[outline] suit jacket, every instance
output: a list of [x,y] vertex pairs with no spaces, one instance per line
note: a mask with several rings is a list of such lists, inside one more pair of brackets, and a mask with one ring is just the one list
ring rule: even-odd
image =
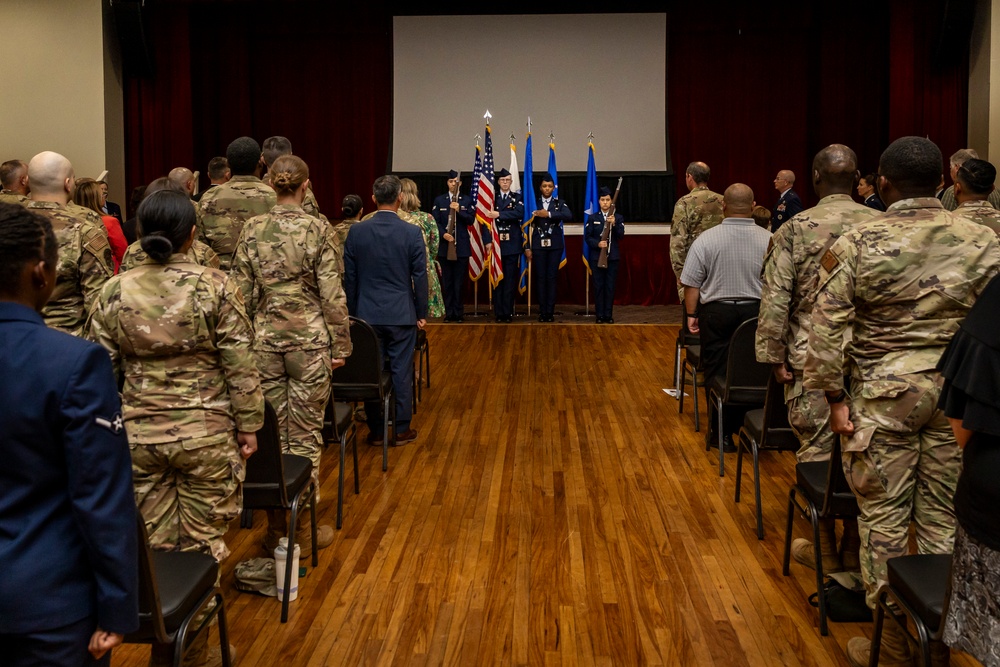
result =
[[109,356],[101,346],[47,327],[41,316],[29,308],[10,302],[0,302],[0,428],[3,457],[0,479],[0,633],[23,633],[54,629],[92,617],[107,631],[126,633],[138,628],[138,561],[135,506],[130,453],[121,417],[121,406]]
[[788,190],[785,194],[781,196],[772,211],[772,220],[771,229],[772,233],[776,232],[782,224],[798,213],[803,210],[803,205],[798,195],[792,190]]
[[[553,197],[548,210],[550,217],[546,218],[535,217],[532,223],[531,250],[561,250],[564,246],[564,235],[561,223],[572,220],[572,214],[568,206],[560,199]],[[544,209],[540,194],[536,199],[538,210]],[[543,241],[549,241],[548,246]]]
[[496,197],[496,205],[499,216],[494,222],[500,239],[500,251],[502,257],[517,255],[523,253],[524,240],[521,225],[523,221],[523,199],[520,194],[510,191],[506,197],[498,191]]
[[120,224],[124,223],[124,219],[122,216],[122,212],[120,206],[116,203],[108,201],[104,204],[107,210],[107,215],[117,218]]
[[427,257],[421,228],[404,221],[391,211],[380,210],[367,220],[351,225],[344,247],[344,287],[350,314],[374,325],[414,326],[419,319],[426,319],[428,307]]
[[[460,195],[458,200],[459,206],[456,222],[456,251],[458,258],[467,258],[471,256],[470,227],[475,223],[475,210],[471,198],[466,195]],[[444,240],[444,235],[447,231],[451,199],[449,194],[439,195],[434,201],[431,212],[438,226],[440,239],[438,254],[438,259],[446,259],[447,255],[448,241]],[[485,243],[490,243],[488,233],[481,232]]]
[[[590,249],[589,258],[591,269],[596,268],[600,252],[599,246],[606,222],[606,217],[603,212],[599,211],[589,215],[585,224],[584,237]],[[610,241],[608,251],[608,261],[620,260],[619,243],[625,233],[624,217],[616,211],[615,216],[615,224],[610,235]]]
[[864,205],[879,211],[886,211],[886,207],[884,203],[877,194],[873,194],[866,198],[864,202]]

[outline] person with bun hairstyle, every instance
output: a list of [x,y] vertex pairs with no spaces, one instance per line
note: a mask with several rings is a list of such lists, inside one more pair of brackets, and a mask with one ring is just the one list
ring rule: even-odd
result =
[[[270,172],[278,203],[268,213],[251,218],[245,224],[234,255],[233,277],[241,289],[256,336],[252,345],[265,396],[276,411],[283,452],[308,457],[312,462],[312,478],[318,484],[325,410],[330,398],[332,369],[341,366],[352,351],[347,302],[342,284],[343,262],[334,245],[334,229],[326,222],[308,214],[301,208],[309,188],[309,170],[304,160],[291,154],[275,158]],[[265,549],[272,552],[281,537],[287,534],[286,512],[268,511],[268,530],[265,537]],[[306,520],[298,523],[296,539],[302,549],[303,562],[312,552],[311,536]],[[317,525],[317,549],[333,543],[333,528]]]
[[351,226],[360,221],[363,211],[363,202],[360,196],[355,194],[349,194],[344,197],[342,204],[342,221],[334,226],[334,244],[339,256],[343,259],[343,251],[347,236]]
[[[200,265],[216,269],[220,268],[220,260],[217,254],[206,244],[196,237],[187,253],[189,258]],[[143,263],[148,259],[148,255],[142,248],[141,241],[138,240],[128,246],[122,259],[120,270],[122,273]],[[167,177],[160,177],[151,182],[144,190],[143,198],[157,192],[164,190],[170,190],[186,194],[185,189]],[[141,237],[143,232],[137,226],[137,233]]]
[[416,183],[411,179],[402,177],[402,200],[398,213],[401,218],[421,228],[423,233],[428,255],[428,263],[427,272],[429,289],[428,312],[428,317],[442,317],[446,314],[439,277],[440,268],[437,259],[440,238],[437,223],[431,215],[420,208],[421,204]]

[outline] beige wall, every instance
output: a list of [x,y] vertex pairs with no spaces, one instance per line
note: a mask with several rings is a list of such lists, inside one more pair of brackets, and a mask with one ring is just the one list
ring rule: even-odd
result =
[[968,146],[974,148],[982,158],[996,163],[1000,158],[1000,0],[979,0],[971,39],[970,62],[968,129]]
[[[114,49],[105,50],[105,9],[103,0],[4,0],[0,22],[0,41],[5,69],[0,117],[0,161],[15,158],[27,160],[42,150],[54,150],[70,159],[78,176],[95,177],[108,168],[112,200],[124,204],[124,146],[121,80]],[[107,43],[113,47],[117,41],[108,39]]]

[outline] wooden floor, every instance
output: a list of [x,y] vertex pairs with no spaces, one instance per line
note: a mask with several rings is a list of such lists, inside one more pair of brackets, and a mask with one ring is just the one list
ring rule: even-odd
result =
[[[264,517],[259,514],[253,531],[232,529],[227,537],[234,554],[224,563],[223,578],[231,636],[241,666],[302,665],[847,665],[842,648],[851,635],[870,634],[872,625],[832,624],[830,637],[819,636],[816,612],[805,600],[815,588],[814,573],[793,563],[791,577],[780,575],[787,491],[793,479],[793,455],[762,457],[765,540],[756,540],[751,477],[745,472],[743,503],[733,503],[735,455],[727,455],[727,476],[718,477],[717,460],[694,431],[690,403],[679,417],[675,400],[662,391],[671,384],[675,326],[514,326],[468,324],[429,326],[433,378],[413,423],[420,435],[416,442],[390,450],[389,471],[381,472],[381,450],[361,444],[361,495],[346,498],[344,525],[332,546],[320,552],[320,566],[303,580],[288,623],[281,626],[277,600],[235,591],[231,572],[239,560],[259,556]],[[336,511],[336,448],[324,456],[321,515],[333,525]],[[144,665],[149,648],[126,646],[116,652],[115,665]],[[796,518],[797,535],[805,535],[807,523]],[[976,664],[956,654],[952,665]]]

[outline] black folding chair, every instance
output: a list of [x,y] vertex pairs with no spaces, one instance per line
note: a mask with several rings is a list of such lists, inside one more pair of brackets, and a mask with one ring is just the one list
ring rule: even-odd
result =
[[900,619],[888,608],[888,599],[892,598],[898,606],[913,623],[918,635],[916,640],[921,649],[921,666],[927,667],[931,665],[931,641],[940,641],[944,631],[943,621],[947,614],[950,591],[952,560],[952,554],[920,554],[890,558],[887,563],[887,583],[882,585],[877,592],[875,624],[871,646],[870,665],[878,665],[883,623],[887,610],[890,617],[902,627],[904,633],[909,634],[905,620]]
[[[213,556],[201,552],[155,551],[150,548],[143,518],[137,513],[137,528],[139,563],[139,629],[123,638],[125,643],[170,645],[174,667],[180,667],[185,652],[197,636],[208,631],[210,622],[217,616],[223,666],[229,667],[231,663],[223,596],[217,585],[219,565]],[[203,609],[207,613],[195,629],[191,628],[195,618]],[[208,605],[214,599],[215,605]]]
[[[302,503],[308,500],[311,524],[312,550],[312,566],[318,567],[316,505],[316,486],[312,478],[312,461],[300,455],[282,454],[276,413],[270,404],[265,401],[265,418],[263,427],[257,432],[257,451],[247,461],[245,480],[243,486],[243,501],[245,520],[254,509],[291,510],[288,525],[288,544],[294,545],[297,524]],[[284,590],[290,592],[294,550],[290,545],[286,559]],[[287,622],[289,599],[287,593],[282,601],[281,622]]]
[[[682,321],[680,330],[675,341],[674,368],[674,381],[675,387],[678,392],[678,398],[682,400],[685,383],[683,375],[683,368],[684,360],[681,355],[682,350],[686,351],[693,346],[700,346],[700,338],[698,334],[694,334],[689,331],[687,324],[687,314],[684,310],[684,305],[681,303],[682,313]],[[679,408],[679,412],[683,411],[682,404]],[[690,355],[686,358],[690,359]]]
[[418,373],[415,377],[415,383],[416,393],[418,400],[422,401],[422,388],[420,382],[416,380],[416,376],[425,380],[427,388],[430,388],[430,377],[429,346],[426,329],[417,329],[417,341],[415,349],[418,369]]
[[[824,576],[819,532],[821,519],[845,519],[856,518],[860,513],[857,500],[846,479],[842,464],[840,438],[834,438],[831,456],[828,461],[811,461],[796,464],[796,483],[790,488],[783,561],[783,576],[789,575],[792,528],[795,510],[810,520],[812,527],[821,636],[828,635],[826,602],[824,588]],[[805,505],[800,504],[800,499],[805,501]]]
[[350,327],[353,352],[346,360],[344,365],[334,370],[332,376],[332,386],[334,401],[352,403],[378,400],[382,402],[383,417],[383,471],[387,470],[390,424],[395,422],[395,396],[391,373],[385,369],[385,362],[377,334],[371,326],[362,320],[350,317]]
[[331,395],[331,400],[328,404],[324,421],[324,441],[335,440],[339,441],[339,467],[337,520],[336,525],[339,530],[342,526],[344,483],[347,444],[351,442],[353,446],[353,455],[355,490],[355,495],[360,493],[357,441],[357,429],[353,417],[353,407],[346,403],[337,402]]
[[700,345],[689,345],[684,348],[685,355],[681,365],[681,370],[680,381],[677,387],[678,395],[678,403],[679,413],[683,413],[684,397],[684,389],[686,385],[687,370],[690,368],[691,372],[695,431],[700,431],[700,410],[698,402],[698,380],[697,376],[701,369],[701,349]]
[[784,388],[771,373],[767,387],[764,408],[746,412],[744,423],[739,432],[735,496],[735,503],[740,501],[742,467],[744,451],[748,450],[751,454],[753,461],[754,487],[756,508],[757,534],[759,540],[764,538],[761,502],[759,455],[760,451],[797,451],[800,445],[799,440],[789,425],[788,414],[784,399]]
[[[719,439],[719,475],[724,477],[724,451],[723,412],[726,407],[736,407],[750,409],[758,408],[764,406],[767,384],[772,371],[770,365],[757,362],[754,347],[754,342],[758,319],[754,318],[742,323],[735,331],[730,341],[725,376],[717,376],[705,379],[706,384],[705,391],[710,404],[714,403],[717,415],[717,427],[716,432]],[[706,450],[711,447],[711,428],[706,437]]]

